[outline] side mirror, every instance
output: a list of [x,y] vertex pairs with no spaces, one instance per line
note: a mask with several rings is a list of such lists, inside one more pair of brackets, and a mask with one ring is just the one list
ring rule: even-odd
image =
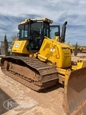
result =
[[20,37],[20,33],[17,33],[17,37],[19,38]]
[[18,29],[20,29],[20,25],[18,25]]
[[55,36],[60,36],[60,32],[55,32]]

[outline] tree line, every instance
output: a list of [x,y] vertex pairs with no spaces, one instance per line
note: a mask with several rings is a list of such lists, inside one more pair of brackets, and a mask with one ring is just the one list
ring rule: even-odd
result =
[[[8,52],[8,46],[9,48],[8,43],[8,42],[6,34],[5,33],[4,40],[4,46],[5,54],[6,56],[10,55],[10,52]],[[16,40],[18,38],[16,36],[12,36],[12,38],[11,36],[12,42]]]

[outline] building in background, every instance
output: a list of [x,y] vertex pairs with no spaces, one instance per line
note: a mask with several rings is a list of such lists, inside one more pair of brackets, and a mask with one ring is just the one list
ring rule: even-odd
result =
[[[0,55],[5,55],[5,50],[4,45],[4,41],[0,41]],[[9,46],[9,45],[13,42],[8,42],[8,48]]]

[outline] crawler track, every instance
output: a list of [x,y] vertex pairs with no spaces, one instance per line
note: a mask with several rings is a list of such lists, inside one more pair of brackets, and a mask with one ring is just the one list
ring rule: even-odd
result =
[[26,57],[12,56],[5,56],[7,57],[2,57],[1,62],[1,68],[3,72],[4,73],[14,79],[30,88],[34,90],[39,91],[46,88],[56,84],[58,80],[57,70],[56,69],[54,65],[47,65],[46,63],[42,62],[39,60],[35,58]]

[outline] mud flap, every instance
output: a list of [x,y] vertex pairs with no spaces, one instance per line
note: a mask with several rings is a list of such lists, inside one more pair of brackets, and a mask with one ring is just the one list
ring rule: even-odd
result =
[[63,105],[65,112],[66,110],[67,115],[86,115],[86,67],[84,68],[83,68],[70,72],[68,79],[65,80],[65,90],[64,95],[65,93],[64,98],[64,105]]

